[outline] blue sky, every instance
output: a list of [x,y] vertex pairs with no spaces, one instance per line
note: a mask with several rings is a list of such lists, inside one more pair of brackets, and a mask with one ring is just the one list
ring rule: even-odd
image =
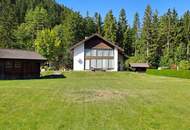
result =
[[109,10],[113,10],[113,12],[116,18],[118,18],[119,12],[121,8],[124,8],[126,11],[127,17],[129,24],[132,24],[134,13],[137,12],[139,13],[141,18],[141,22],[142,22],[142,18],[144,14],[144,11],[148,3],[149,4],[150,4],[153,10],[157,9],[159,13],[159,15],[161,15],[166,12],[168,8],[175,8],[180,16],[181,15],[185,12],[185,11],[190,10],[190,0],[56,0],[58,3],[63,4],[68,7],[74,9],[72,10],[78,11],[84,16],[86,16],[86,12],[88,11],[90,16],[93,16],[95,12],[99,12],[103,18]]

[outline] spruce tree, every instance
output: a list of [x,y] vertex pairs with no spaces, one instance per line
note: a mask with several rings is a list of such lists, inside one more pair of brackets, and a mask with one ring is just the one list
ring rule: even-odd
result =
[[87,15],[84,20],[85,20],[85,35],[88,36],[89,36],[95,33],[96,31],[96,25],[93,18],[88,15],[88,12]]
[[114,16],[113,15],[112,10],[110,10],[107,14],[104,21],[104,37],[112,42],[116,42],[116,38],[117,28],[116,20]]
[[101,35],[102,33],[102,19],[100,14],[96,12],[95,15],[95,19],[94,17],[95,21],[96,29],[96,33],[97,33]]
[[150,55],[148,59],[149,63],[153,66],[158,67],[159,65],[160,56],[159,52],[160,54],[159,41],[159,20],[158,13],[156,10],[153,15],[152,26],[152,41],[149,47],[150,47],[150,51],[149,55]]
[[119,46],[123,48],[125,43],[124,42],[124,34],[126,31],[128,27],[127,21],[126,18],[126,13],[124,9],[121,9],[119,17],[118,25],[117,34],[117,42],[119,45]]
[[133,55],[133,39],[132,34],[133,36],[133,31],[129,26],[125,31],[123,35],[123,41],[124,43],[123,48],[126,55],[131,56]]
[[15,8],[15,4],[13,3],[9,0],[1,0],[0,5],[0,47],[7,48],[13,48],[13,47],[15,43],[15,38],[13,34],[14,30],[15,29],[17,24],[16,19]]
[[150,6],[149,4],[146,8],[145,13],[143,20],[142,36],[143,44],[144,51],[147,53],[145,54],[148,59],[150,55],[150,45],[152,41],[152,11]]
[[190,12],[188,11],[186,12],[185,13],[183,19],[183,25],[184,31],[186,42],[186,50],[187,60],[190,60]]
[[134,16],[133,27],[132,26],[133,36],[133,45],[134,55],[136,56],[138,53],[140,49],[138,44],[140,37],[140,21],[139,14],[136,12]]

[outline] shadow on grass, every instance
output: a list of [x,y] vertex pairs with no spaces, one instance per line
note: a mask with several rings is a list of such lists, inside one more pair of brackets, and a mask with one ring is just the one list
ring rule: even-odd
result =
[[67,78],[62,74],[50,74],[52,75],[48,75],[40,77],[40,79],[54,79]]
[[0,80],[0,81],[5,80],[29,80],[42,79],[58,79],[67,78],[62,74],[51,74],[47,75],[39,77],[27,77],[23,78],[13,77],[8,77],[1,79]]

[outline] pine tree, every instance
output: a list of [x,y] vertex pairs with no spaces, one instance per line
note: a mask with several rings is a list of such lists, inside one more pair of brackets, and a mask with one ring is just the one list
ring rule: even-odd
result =
[[124,44],[123,46],[125,54],[129,55],[127,56],[132,56],[133,54],[133,41],[132,34],[133,36],[133,31],[129,26],[125,31],[123,36],[123,40]]
[[190,12],[188,11],[186,12],[185,13],[183,19],[183,25],[184,31],[186,42],[186,50],[187,60],[190,60]]
[[134,16],[133,29],[132,27],[133,33],[133,45],[134,55],[136,56],[137,55],[139,51],[137,50],[140,50],[139,47],[138,43],[140,38],[140,23],[139,14],[137,13],[136,12]]
[[121,9],[119,17],[118,25],[117,34],[117,43],[118,43],[120,47],[124,47],[124,43],[125,45],[124,40],[124,34],[126,31],[128,27],[127,21],[126,18],[126,13],[124,9]]
[[7,48],[12,48],[14,46],[15,42],[15,38],[13,34],[14,30],[15,29],[17,24],[16,20],[15,11],[15,7],[14,3],[13,3],[9,0],[2,0],[0,3],[0,47]]
[[[167,12],[163,17],[162,15],[160,27],[161,28],[160,31],[160,42],[164,43],[162,44],[163,48],[164,48],[162,52],[163,52],[163,56],[162,57],[166,58],[166,59],[162,61],[166,61],[170,64],[173,64],[177,62],[176,57],[177,47],[179,43],[178,42],[178,24],[179,20],[178,22],[178,17],[177,13],[175,9],[172,12],[169,8]],[[167,44],[164,44],[165,43]]]
[[149,4],[146,8],[144,17],[143,21],[142,36],[143,42],[144,46],[143,44],[146,54],[147,59],[150,55],[149,52],[150,54],[150,45],[152,41],[152,11],[150,6]]
[[114,16],[113,15],[112,10],[110,10],[107,14],[104,21],[104,37],[112,42],[116,42],[116,37],[117,29],[116,20]]
[[100,34],[101,36],[102,32],[102,19],[100,14],[96,12],[95,15],[95,19],[96,29],[96,33]]
[[85,20],[85,27],[86,25],[85,30],[85,35],[88,36],[89,36],[95,33],[96,31],[96,25],[93,18],[88,15],[88,14],[87,12],[87,17],[83,20]]
[[153,13],[152,28],[152,41],[149,48],[150,48],[150,50],[149,55],[150,55],[148,59],[149,63],[153,66],[158,67],[159,65],[160,56],[159,52],[160,54],[159,41],[159,29],[158,31],[159,27],[159,20],[158,13],[156,10],[154,14]]

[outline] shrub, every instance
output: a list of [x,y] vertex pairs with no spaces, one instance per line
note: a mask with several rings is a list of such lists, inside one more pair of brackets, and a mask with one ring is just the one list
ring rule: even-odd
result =
[[185,60],[181,60],[183,61],[180,61],[179,65],[179,69],[182,70],[190,70],[190,62]]

